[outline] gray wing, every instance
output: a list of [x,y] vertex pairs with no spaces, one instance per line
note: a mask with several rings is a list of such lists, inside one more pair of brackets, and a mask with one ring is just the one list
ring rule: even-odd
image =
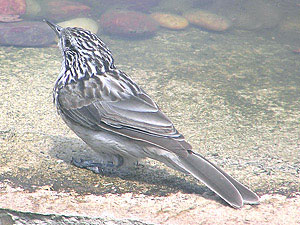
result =
[[[140,89],[138,92],[134,91],[130,94],[126,93],[121,93],[122,87],[116,87],[111,91],[104,87],[100,87],[99,81],[93,81],[91,78],[87,81],[81,81],[76,84],[68,85],[60,89],[57,101],[61,112],[64,116],[76,123],[94,130],[103,129],[125,136],[129,138],[149,143],[169,151],[175,152],[182,156],[186,156],[188,151],[193,147],[185,141],[183,136],[176,130],[169,118],[162,113],[156,104],[152,101],[150,97]],[[111,87],[118,84],[114,83]]]

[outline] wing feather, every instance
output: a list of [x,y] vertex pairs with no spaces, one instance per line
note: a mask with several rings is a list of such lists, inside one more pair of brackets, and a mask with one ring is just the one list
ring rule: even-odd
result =
[[[145,92],[140,89],[140,92],[130,95],[122,95],[122,93],[117,93],[116,90],[110,92],[104,91],[107,95],[103,98],[99,98],[99,94],[95,95],[91,95],[91,93],[97,93],[98,90],[89,91],[88,95],[83,94],[79,96],[78,91],[74,92],[78,88],[72,84],[72,88],[67,86],[60,89],[56,102],[59,104],[60,113],[67,117],[76,123],[94,130],[103,129],[137,140],[149,143],[162,148],[168,151],[173,151],[181,155],[186,155],[191,146],[185,141],[183,136],[177,131],[168,117],[162,113],[158,107]],[[108,97],[108,94],[116,93],[117,97],[113,97],[114,101],[107,101]],[[93,86],[88,88],[98,88],[93,80]],[[88,86],[88,81],[85,81],[85,86]],[[72,98],[72,104],[70,101]],[[76,101],[75,105],[73,101]]]

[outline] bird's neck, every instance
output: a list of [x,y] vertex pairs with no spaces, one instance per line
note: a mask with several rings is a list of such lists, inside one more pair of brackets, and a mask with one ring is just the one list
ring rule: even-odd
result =
[[106,73],[119,74],[114,71],[118,71],[113,63],[113,58],[94,52],[91,54],[79,54],[73,51],[69,51],[64,53],[61,71],[57,79],[55,87],[59,88],[82,79],[87,80],[92,77],[97,75],[98,76]]

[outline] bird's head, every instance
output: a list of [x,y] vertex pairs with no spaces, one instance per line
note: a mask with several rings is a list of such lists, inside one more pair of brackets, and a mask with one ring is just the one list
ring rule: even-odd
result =
[[62,51],[76,51],[80,53],[80,52],[90,50],[97,49],[97,44],[99,44],[95,42],[96,38],[96,35],[91,33],[90,31],[75,27],[73,28],[70,27],[64,28],[60,26],[49,21],[45,20],[45,21],[54,31],[58,37],[59,39],[59,46]]
[[82,67],[86,66],[86,64],[91,67],[92,71],[96,70],[101,73],[114,68],[113,59],[110,50],[106,46],[102,40],[95,34],[87,30],[81,28],[73,27],[68,27],[64,28],[60,26],[49,21],[45,20],[45,21],[54,31],[59,38],[59,42],[58,44],[60,48],[66,64],[70,67],[70,66],[74,65],[74,61],[75,59],[77,64],[79,62]]

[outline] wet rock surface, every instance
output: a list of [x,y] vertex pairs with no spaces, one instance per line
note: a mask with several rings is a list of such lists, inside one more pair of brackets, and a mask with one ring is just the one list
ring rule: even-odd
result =
[[[299,133],[300,106],[299,101],[299,76],[295,72],[300,66],[299,55],[293,54],[283,45],[272,39],[259,37],[248,31],[221,33],[209,32],[190,26],[184,33],[167,30],[159,31],[153,38],[136,41],[113,39],[103,34],[99,35],[109,46],[115,57],[116,65],[128,74],[148,92],[197,151],[221,167],[227,172],[259,194],[261,201],[260,206],[246,206],[240,210],[230,208],[207,188],[190,177],[176,172],[157,162],[147,160],[126,173],[108,173],[101,176],[86,170],[74,167],[70,162],[72,158],[92,159],[98,157],[70,131],[58,116],[52,101],[52,90],[61,66],[61,55],[57,48],[26,48],[0,47],[0,92],[2,99],[0,106],[0,207],[17,211],[21,219],[24,212],[31,215],[23,221],[34,223],[38,221],[62,221],[66,223],[85,221],[99,223],[103,221],[137,221],[148,224],[195,224],[195,221],[204,224],[295,224],[299,223]],[[11,211],[3,211],[3,218],[8,222],[15,218]]]
[[144,225],[145,223],[135,220],[128,220],[126,219],[122,220],[102,218],[91,218],[87,216],[77,216],[73,215],[65,216],[57,214],[48,215],[27,212],[23,212],[4,209],[0,209],[0,224],[3,225],[24,224],[28,225],[35,224],[44,224],[42,225],[49,224],[87,224],[108,225],[106,224],[115,225]]
[[[129,194],[125,194],[121,196],[110,194],[104,196],[88,195],[81,196],[74,194],[60,193],[40,190],[33,193],[28,193],[11,189],[17,206],[14,206],[14,211],[7,209],[0,209],[0,221],[3,225],[22,224],[129,224],[187,224],[187,225],[200,224],[298,224],[300,221],[296,213],[300,206],[300,195],[288,199],[279,195],[266,195],[262,197],[262,204],[258,206],[247,206],[238,210],[227,207],[223,205],[217,205],[209,203],[211,201],[195,195],[188,195],[180,193],[175,194],[171,194],[167,197],[148,197],[143,195]],[[0,201],[11,201],[10,192],[5,196],[0,194]],[[12,208],[12,204],[1,204],[1,207]]]

